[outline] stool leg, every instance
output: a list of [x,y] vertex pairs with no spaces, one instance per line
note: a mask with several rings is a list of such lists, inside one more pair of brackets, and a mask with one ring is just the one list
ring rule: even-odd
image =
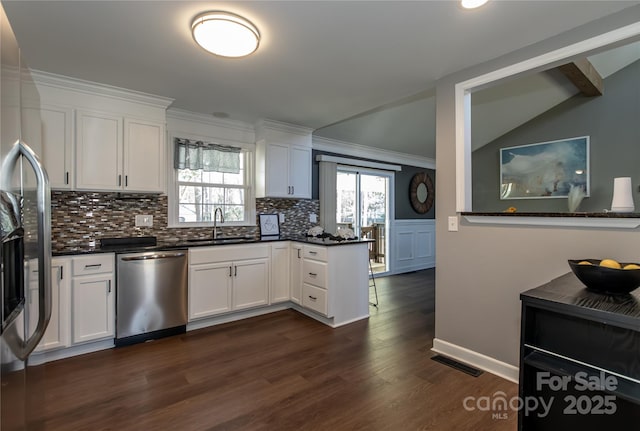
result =
[[369,287],[373,286],[374,290],[375,298],[375,304],[374,302],[370,302],[370,306],[371,305],[377,308],[379,303],[378,300],[377,288],[371,262],[371,260],[369,260],[369,267],[370,279],[371,281]]

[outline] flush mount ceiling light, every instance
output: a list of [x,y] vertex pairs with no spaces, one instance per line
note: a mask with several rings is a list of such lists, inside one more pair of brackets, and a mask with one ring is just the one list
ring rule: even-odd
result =
[[257,49],[260,39],[260,35],[257,28],[249,21],[237,15],[226,12],[215,11],[201,14],[195,18],[192,24],[192,33],[195,40],[198,44],[206,50],[216,55],[226,57],[241,57],[246,56],[252,53]]
[[487,0],[461,0],[461,6],[466,9],[472,9],[477,8],[483,5],[489,1]]

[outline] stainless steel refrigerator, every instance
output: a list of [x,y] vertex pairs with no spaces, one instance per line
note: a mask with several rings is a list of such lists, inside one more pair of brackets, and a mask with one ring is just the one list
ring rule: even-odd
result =
[[29,356],[44,334],[51,314],[51,297],[50,192],[47,175],[37,155],[40,144],[41,128],[38,91],[20,54],[18,45],[4,10],[0,4],[0,52],[1,56],[0,79],[0,219],[1,308],[0,361],[0,431],[13,431],[37,427],[37,419],[44,400],[41,375],[43,367],[29,367]]

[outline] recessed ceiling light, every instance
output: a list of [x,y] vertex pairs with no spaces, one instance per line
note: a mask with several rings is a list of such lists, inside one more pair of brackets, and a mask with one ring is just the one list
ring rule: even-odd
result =
[[461,6],[466,9],[472,9],[477,8],[483,5],[489,1],[487,0],[461,0]]
[[192,33],[196,42],[206,50],[216,55],[226,57],[241,57],[246,56],[252,53],[257,49],[260,39],[260,35],[257,28],[249,21],[237,15],[226,12],[218,11],[214,11],[201,14],[195,18],[192,24]]

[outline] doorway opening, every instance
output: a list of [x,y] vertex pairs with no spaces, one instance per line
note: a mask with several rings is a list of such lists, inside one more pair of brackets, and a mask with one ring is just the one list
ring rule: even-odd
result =
[[339,165],[337,169],[336,192],[336,219],[338,228],[344,227],[351,228],[359,238],[367,238],[375,240],[369,246],[369,259],[373,274],[388,273],[390,260],[388,234],[391,209],[390,187],[394,174],[383,171],[365,169]]

